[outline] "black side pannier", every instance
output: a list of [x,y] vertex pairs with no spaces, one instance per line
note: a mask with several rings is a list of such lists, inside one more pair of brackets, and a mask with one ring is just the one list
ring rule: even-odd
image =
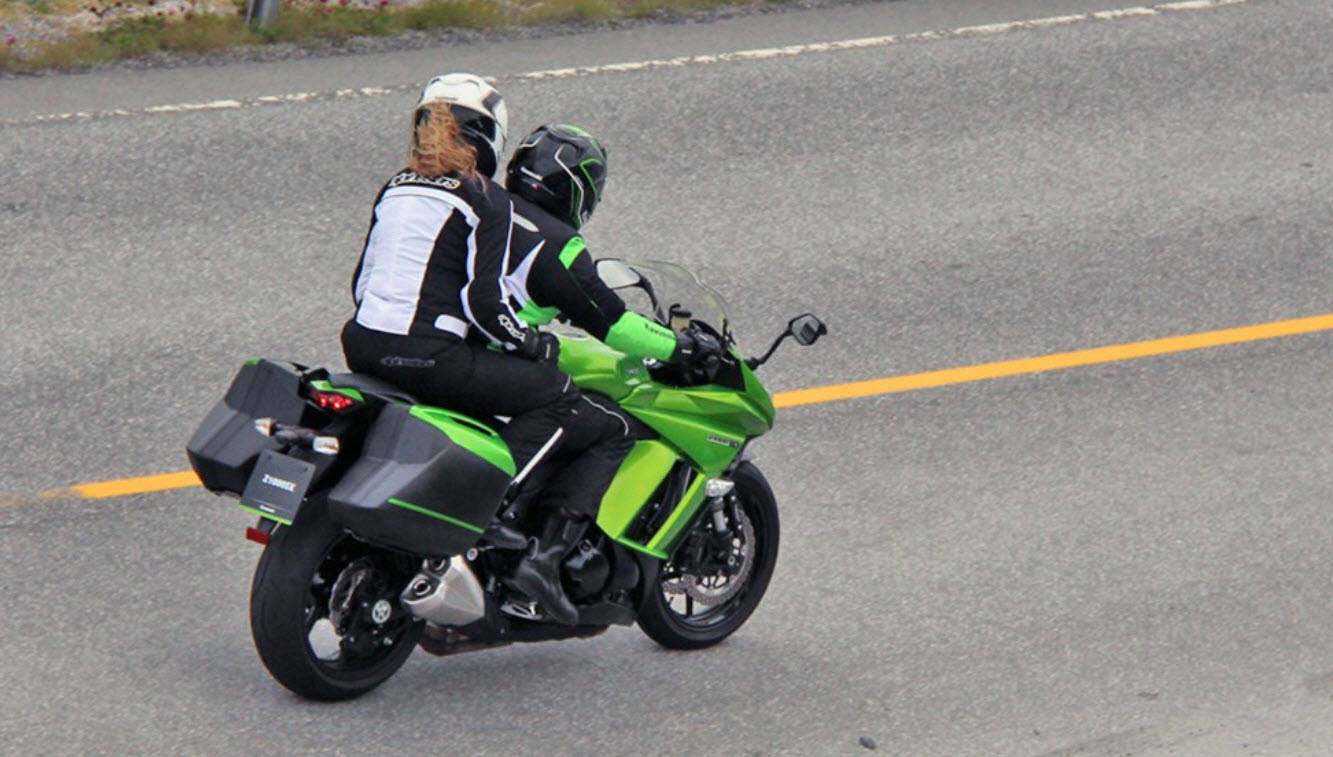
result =
[[303,414],[309,406],[300,395],[301,367],[295,364],[258,359],[245,364],[237,374],[223,399],[215,405],[187,444],[187,453],[191,465],[205,487],[216,493],[226,492],[241,495],[262,450],[280,448],[279,442],[256,431],[254,419],[270,417],[283,424],[300,424]]
[[350,467],[329,495],[330,518],[370,543],[426,556],[437,557],[458,554],[474,545],[501,505],[515,469],[508,448],[494,431],[460,414],[428,406],[386,405],[368,432],[361,457]]

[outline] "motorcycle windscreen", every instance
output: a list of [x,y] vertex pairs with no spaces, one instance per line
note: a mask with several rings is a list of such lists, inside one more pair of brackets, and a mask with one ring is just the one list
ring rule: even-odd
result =
[[426,406],[387,405],[368,431],[361,457],[348,470],[329,494],[330,518],[369,543],[428,557],[441,557],[459,554],[475,544],[499,508],[515,470],[510,452],[495,432],[460,414]]

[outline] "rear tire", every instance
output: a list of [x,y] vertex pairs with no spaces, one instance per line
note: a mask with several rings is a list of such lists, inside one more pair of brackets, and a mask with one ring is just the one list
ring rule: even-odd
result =
[[[751,562],[729,579],[692,573],[694,566],[677,564],[684,550],[678,549],[675,557],[664,565],[661,573],[646,590],[647,595],[639,614],[638,623],[648,636],[665,648],[687,650],[715,645],[740,628],[758,606],[770,581],[776,562],[779,543],[779,519],[776,501],[769,485],[756,467],[747,462],[740,465],[731,477],[735,483],[734,496],[741,515],[742,524],[729,517],[729,524],[737,533],[735,552]],[[718,590],[723,599],[708,606],[692,596]],[[711,532],[711,521],[705,514],[694,527],[695,531]],[[716,588],[709,586],[701,590],[697,586],[717,581]],[[741,526],[748,523],[752,541]],[[727,581],[739,579],[739,586],[730,585]]]
[[[397,596],[416,571],[417,562],[408,556],[374,548],[356,539],[328,519],[326,501],[322,497],[305,503],[291,527],[278,527],[258,562],[251,592],[251,627],[255,646],[264,665],[279,683],[304,698],[326,701],[346,700],[362,695],[384,682],[404,664],[416,645],[425,624],[401,609]],[[330,619],[330,598],[336,591],[351,609],[341,612],[338,625]]]

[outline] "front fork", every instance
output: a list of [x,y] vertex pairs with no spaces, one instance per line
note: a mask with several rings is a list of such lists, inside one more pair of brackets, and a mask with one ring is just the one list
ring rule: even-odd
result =
[[[704,572],[720,569],[730,576],[735,575],[742,568],[733,548],[736,532],[730,524],[739,523],[738,506],[734,494],[734,482],[727,478],[713,478],[705,484],[705,505],[699,522],[689,531],[674,560],[677,564],[684,563]],[[710,529],[700,529],[703,524],[711,525]]]

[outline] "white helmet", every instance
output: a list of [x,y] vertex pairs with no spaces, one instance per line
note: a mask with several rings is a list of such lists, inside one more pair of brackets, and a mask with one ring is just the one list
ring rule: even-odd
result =
[[465,73],[452,73],[434,77],[425,85],[416,107],[439,100],[451,104],[451,111],[459,124],[460,134],[477,149],[477,168],[481,173],[493,177],[499,165],[500,157],[504,152],[508,123],[507,109],[502,96],[494,87],[479,76]]

